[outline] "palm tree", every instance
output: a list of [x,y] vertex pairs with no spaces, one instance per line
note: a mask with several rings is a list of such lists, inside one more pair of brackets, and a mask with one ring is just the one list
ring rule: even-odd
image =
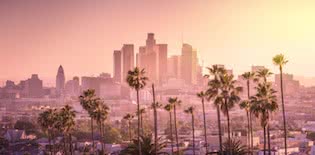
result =
[[53,134],[56,121],[56,109],[47,109],[47,110],[39,114],[38,120],[38,123],[43,131],[44,132],[47,134],[50,147],[49,146],[51,154],[53,150],[51,149],[52,147],[51,143],[51,139],[53,139]]
[[206,119],[205,108],[204,101],[206,96],[205,92],[201,91],[202,92],[197,93],[197,95],[201,100],[203,112],[203,116],[204,132],[205,144],[206,148],[206,152],[210,151],[208,149],[207,135],[206,128]]
[[104,139],[103,135],[103,131],[102,133],[103,129],[104,121],[107,119],[109,108],[103,101],[100,101],[99,103],[92,114],[92,118],[96,121],[99,127],[100,136],[101,138],[102,154],[104,154],[104,148],[103,137]]
[[226,71],[224,67],[222,66],[217,65],[213,65],[210,69],[210,67],[208,67],[209,73],[209,75],[205,75],[205,77],[210,78],[208,84],[208,88],[206,92],[207,98],[208,101],[213,100],[213,102],[217,110],[217,115],[218,129],[219,135],[218,133],[219,138],[220,150],[220,154],[222,154],[223,149],[222,142],[221,123],[220,114],[220,110],[221,100],[218,99],[220,86],[220,77],[222,74],[226,74]]
[[[153,138],[151,134],[147,134],[149,135],[142,135],[140,136],[140,140],[141,146],[143,146],[141,150],[143,155],[150,155],[155,154],[155,150],[160,151],[166,146],[165,142],[160,138],[158,138],[158,146],[156,149]],[[136,138],[134,141],[133,139],[133,143],[129,144],[129,146],[125,149],[120,152],[120,155],[133,155],[138,154],[140,150],[137,144],[139,143]]]
[[248,131],[249,153],[250,151],[252,155],[253,154],[252,150],[253,146],[253,137],[252,120],[252,113],[250,111],[250,83],[251,81],[255,81],[255,75],[257,75],[253,72],[246,72],[242,74],[243,79],[247,80],[246,81],[247,87],[247,102],[246,100],[241,104],[240,105],[242,109],[245,109],[247,115],[248,123]]
[[279,66],[280,74],[280,80],[281,96],[282,107],[283,119],[284,132],[285,148],[285,155],[287,155],[287,136],[286,119],[285,111],[284,100],[283,83],[283,66],[287,64],[288,62],[288,61],[283,54],[280,54],[276,55],[273,59],[273,63],[277,66]]
[[263,83],[264,82],[267,82],[268,79],[273,73],[268,70],[270,69],[259,69],[261,70],[257,71],[257,77],[261,79]]
[[257,93],[256,95],[251,97],[251,98],[253,105],[251,106],[251,110],[255,116],[260,118],[261,122],[261,126],[263,127],[264,131],[264,155],[265,155],[266,145],[266,130],[268,130],[268,146],[269,154],[271,153],[270,146],[270,141],[269,126],[269,122],[270,114],[279,108],[278,107],[276,96],[275,94],[276,92],[277,91],[273,90],[271,83],[267,82],[262,82],[264,83],[259,83],[256,89],[257,89]]
[[191,114],[192,118],[192,131],[193,143],[192,141],[193,145],[193,155],[195,155],[195,136],[194,121],[194,112],[195,108],[191,106],[192,107],[189,107],[185,110],[184,111],[185,113],[190,114]]
[[240,140],[232,139],[231,140],[229,143],[228,141],[224,142],[223,146],[223,150],[224,154],[228,154],[228,152],[232,152],[233,155],[246,155],[246,146],[242,145],[241,141]]
[[[72,143],[72,138],[71,133],[73,132],[75,125],[75,121],[76,113],[71,106],[67,105],[63,107],[58,114],[60,119],[59,119],[62,129],[61,131],[66,135],[69,137],[69,151],[71,154],[71,155],[73,154]],[[65,138],[64,139],[65,141]]]
[[177,127],[176,112],[176,106],[180,106],[181,104],[181,100],[180,100],[176,97],[172,98],[169,98],[168,102],[171,104],[172,104],[173,108],[174,116],[174,122],[175,132],[176,140],[177,154],[179,155],[179,150],[180,152],[179,148],[178,133]]
[[128,130],[130,143],[132,141],[131,128],[131,121],[132,121],[134,117],[135,116],[129,113],[128,113],[122,118],[128,121]]
[[[139,96],[139,91],[144,88],[148,79],[149,78],[145,77],[145,70],[143,69],[141,70],[137,67],[133,69],[135,70],[129,71],[128,72],[127,78],[126,80],[130,87],[136,90],[137,96],[137,110],[139,113],[140,109]],[[140,151],[139,150],[139,155],[143,154],[142,153],[141,149],[140,134],[140,120],[141,122],[139,115],[138,118],[138,136],[137,134],[138,140],[138,147]]]
[[[162,105],[160,103],[156,102],[155,97],[155,93],[154,84],[152,84],[152,88],[153,102],[151,106],[152,110],[153,108],[154,114],[154,134],[155,144],[155,148],[157,148],[158,132],[157,134],[158,130],[157,117],[157,110],[159,107],[160,109]],[[157,149],[155,149],[155,155],[157,155]]]
[[140,122],[141,130],[143,131],[141,131],[143,135],[144,133],[144,126],[143,119],[143,115],[146,113],[145,108],[141,108],[140,111],[139,110],[136,114],[139,118],[140,116]]
[[164,106],[164,108],[168,113],[169,111],[169,115],[170,121],[169,119],[170,125],[170,133],[171,147],[171,153],[172,155],[174,151],[173,146],[173,136],[172,121],[172,115],[173,105],[172,104],[168,104]]
[[83,109],[87,111],[91,119],[91,129],[92,147],[92,151],[94,152],[95,145],[94,142],[94,131],[93,118],[92,116],[95,109],[98,105],[100,100],[101,99],[97,97],[95,93],[95,90],[91,89],[89,89],[85,91],[82,93],[84,94],[79,97],[80,103],[83,108]]

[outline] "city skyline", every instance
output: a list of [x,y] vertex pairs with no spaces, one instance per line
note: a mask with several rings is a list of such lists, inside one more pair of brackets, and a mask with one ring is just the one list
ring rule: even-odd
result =
[[[313,65],[314,49],[312,42],[312,37],[315,32],[312,28],[315,24],[312,20],[314,12],[312,8],[313,2],[292,2],[280,1],[274,2],[268,1],[260,2],[259,4],[247,1],[238,2],[205,2],[197,1],[193,3],[186,1],[162,1],[149,3],[144,1],[119,1],[111,3],[104,1],[95,1],[86,5],[86,2],[80,1],[63,3],[59,1],[39,3],[35,0],[19,3],[7,1],[1,1],[0,10],[5,23],[0,31],[5,37],[1,37],[0,44],[1,50],[0,55],[1,59],[0,80],[13,79],[24,79],[35,73],[41,77],[54,79],[56,66],[63,65],[67,73],[66,79],[70,79],[74,76],[97,75],[102,72],[113,73],[112,52],[122,44],[134,44],[136,53],[138,53],[138,48],[145,43],[144,39],[149,31],[155,33],[157,42],[168,44],[169,56],[181,53],[181,43],[191,44],[198,52],[198,57],[202,57],[205,67],[214,64],[224,64],[229,68],[233,67],[235,73],[239,74],[250,69],[250,65],[264,65],[276,73],[277,68],[273,67],[270,58],[277,53],[285,53],[292,63],[286,67],[287,72],[298,76],[315,77],[315,72],[306,70],[308,66]],[[128,28],[122,24],[129,21]],[[106,13],[105,9],[110,9],[111,14]],[[89,65],[81,64],[86,61]],[[223,56],[230,54],[228,58]]]

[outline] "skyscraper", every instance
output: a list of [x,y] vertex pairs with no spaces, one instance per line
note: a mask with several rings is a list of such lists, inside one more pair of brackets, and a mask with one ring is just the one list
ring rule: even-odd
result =
[[122,76],[122,81],[125,81],[126,78],[129,70],[133,70],[134,68],[134,45],[132,44],[124,44],[121,50],[122,54],[122,62],[123,66],[122,70],[123,74],[122,72],[123,78]]
[[180,79],[181,77],[181,60],[180,62],[181,56],[175,55],[173,56],[172,56],[169,58],[168,58],[167,62],[168,60],[167,65],[168,65],[167,70],[167,74],[169,78],[175,78]]
[[115,82],[117,82],[121,83],[122,81],[122,58],[121,51],[119,50],[115,50],[113,55],[114,61],[114,66],[113,70],[114,74],[113,77]]
[[186,84],[196,84],[197,82],[197,54],[196,50],[193,50],[192,46],[188,44],[183,44],[182,49],[182,53],[181,70],[181,76],[183,80],[184,80]]
[[62,95],[60,94],[64,93],[65,81],[65,76],[63,67],[60,65],[57,73],[56,80],[56,89],[57,95]]
[[168,74],[164,74],[167,72],[167,44],[160,44],[156,45],[158,46],[158,69],[159,73],[158,74],[159,78],[159,82],[162,83],[166,81],[167,75]]

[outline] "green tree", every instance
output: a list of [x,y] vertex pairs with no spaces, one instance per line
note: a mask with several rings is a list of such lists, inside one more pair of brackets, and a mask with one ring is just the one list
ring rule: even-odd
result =
[[[126,80],[127,82],[130,87],[136,90],[137,98],[137,110],[139,113],[140,109],[139,94],[139,91],[145,87],[148,79],[145,75],[145,73],[146,73],[144,69],[141,70],[137,67],[132,70],[128,71],[127,79]],[[139,115],[138,117],[138,131],[137,136],[138,138],[137,143],[138,141],[138,146],[139,150],[141,150],[140,133],[141,130],[140,129],[141,126],[140,121],[141,121]],[[142,155],[142,151],[139,151],[139,155]]]
[[164,109],[169,113],[169,117],[170,121],[169,119],[170,129],[170,133],[171,147],[171,154],[175,153],[174,152],[173,145],[173,136],[172,121],[172,115],[173,105],[170,103],[166,105],[165,104]]
[[180,150],[179,149],[178,133],[177,127],[176,112],[176,107],[181,105],[181,99],[180,101],[177,97],[171,98],[173,97],[169,98],[168,102],[171,104],[172,104],[172,106],[174,114],[174,119],[175,135],[176,140],[177,154],[179,155]]
[[191,115],[192,117],[192,133],[193,143],[192,141],[193,147],[193,155],[195,155],[195,131],[194,116],[194,112],[195,108],[191,106],[192,107],[188,107],[185,111],[184,109],[184,112]]
[[205,106],[204,102],[207,95],[206,94],[204,91],[200,91],[202,92],[197,93],[197,96],[201,99],[203,114],[203,122],[204,132],[205,144],[206,148],[206,152],[209,152],[208,148],[207,135],[206,121]]
[[92,151],[94,152],[95,145],[94,142],[94,131],[93,118],[92,116],[95,109],[98,105],[99,104],[100,98],[97,97],[95,93],[95,90],[91,89],[87,89],[89,90],[85,90],[81,96],[79,97],[80,103],[83,108],[83,109],[87,111],[90,117],[91,125],[91,129],[92,147]]
[[273,63],[277,66],[279,66],[280,76],[280,80],[281,96],[282,109],[283,121],[284,134],[285,150],[285,155],[287,155],[287,133],[286,120],[284,100],[283,82],[283,70],[284,64],[285,66],[288,62],[288,61],[283,54],[279,54],[274,57],[273,58]]

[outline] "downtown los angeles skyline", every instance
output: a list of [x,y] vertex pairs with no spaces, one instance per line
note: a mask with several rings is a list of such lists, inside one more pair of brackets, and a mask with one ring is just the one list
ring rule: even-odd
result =
[[113,59],[112,52],[123,44],[130,43],[135,44],[136,54],[140,45],[144,44],[147,32],[155,33],[158,42],[168,44],[169,55],[180,54],[182,42],[191,44],[198,52],[199,59],[204,61],[204,67],[213,64],[224,64],[229,68],[233,68],[236,74],[249,70],[251,65],[264,65],[276,73],[276,68],[272,66],[271,57],[276,54],[284,53],[290,61],[286,68],[287,72],[295,75],[313,77],[315,76],[315,72],[308,67],[314,65],[315,48],[312,41],[315,32],[314,27],[315,23],[312,17],[315,13],[312,9],[315,3],[310,1],[295,2],[281,1],[274,2],[270,1],[259,2],[241,1],[235,2],[203,1],[167,1],[150,2],[140,1],[117,1],[113,2],[96,0],[88,3],[83,1],[59,1],[41,2],[34,0],[16,3],[8,0],[0,1],[0,15],[2,19],[0,43],[0,55],[1,59],[0,76],[1,80],[11,79],[16,80],[24,79],[35,73],[41,77],[54,79],[59,65],[63,65],[67,80],[74,76],[97,75],[102,72],[112,73],[113,65]]

